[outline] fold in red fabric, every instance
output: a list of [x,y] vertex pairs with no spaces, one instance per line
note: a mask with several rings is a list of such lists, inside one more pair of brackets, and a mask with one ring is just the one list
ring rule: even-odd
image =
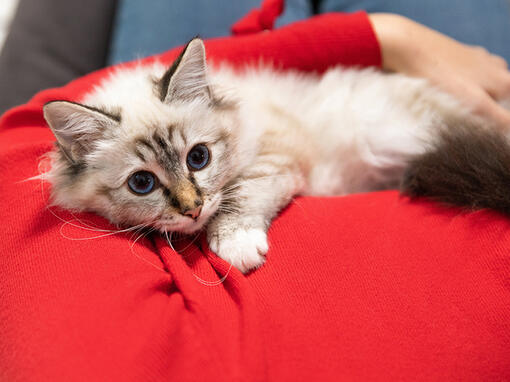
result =
[[[297,198],[273,222],[269,233],[270,249],[265,266],[245,276],[211,253],[203,236],[174,242],[175,252],[162,237],[139,238],[131,232],[121,233],[95,214],[74,214],[48,205],[49,185],[27,179],[37,174],[40,157],[52,147],[53,139],[43,120],[41,105],[52,99],[78,99],[111,71],[106,69],[79,79],[62,88],[43,91],[30,102],[6,113],[0,122],[0,189],[2,226],[0,245],[0,381],[277,381],[400,380],[510,380],[510,224],[506,218],[490,212],[463,213],[455,209],[444,209],[426,201],[410,202],[393,191],[332,198]],[[215,62],[226,60],[237,66],[263,58],[285,69],[321,71],[337,62],[349,65],[380,65],[380,50],[365,13],[325,15],[271,32],[207,41],[207,56]],[[169,64],[178,52],[173,50],[158,58]]]
[[262,3],[260,8],[254,9],[231,27],[232,34],[236,35],[249,34],[273,29],[277,17],[280,16],[284,9],[284,0],[264,0]]

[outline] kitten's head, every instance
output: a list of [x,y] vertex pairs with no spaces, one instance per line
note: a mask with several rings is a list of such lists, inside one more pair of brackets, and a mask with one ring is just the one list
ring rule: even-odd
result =
[[193,232],[201,228],[225,201],[225,190],[253,154],[241,127],[239,105],[232,101],[218,98],[208,79],[204,46],[201,40],[193,39],[169,70],[156,81],[147,73],[141,81],[124,73],[125,78],[113,95],[108,92],[108,85],[104,85],[108,103],[97,90],[99,102],[92,102],[94,107],[63,101],[50,102],[44,106],[44,115],[57,140],[57,148],[52,154],[52,167],[47,176],[52,184],[53,203],[69,209],[95,211],[116,224],[125,225],[147,224],[163,231]]

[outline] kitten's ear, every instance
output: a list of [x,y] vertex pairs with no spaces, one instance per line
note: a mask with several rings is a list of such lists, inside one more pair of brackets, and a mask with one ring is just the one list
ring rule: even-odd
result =
[[202,39],[196,38],[189,42],[180,55],[175,61],[159,82],[161,102],[169,103],[174,100],[192,100],[198,98],[202,98],[206,101],[210,101],[211,97],[207,75],[205,49]]
[[53,101],[46,104],[43,109],[45,118],[48,124],[55,136],[60,147],[69,160],[73,162],[79,161],[82,157],[90,151],[94,142],[102,136],[105,129],[118,126],[120,118],[103,112],[97,109],[66,101]]

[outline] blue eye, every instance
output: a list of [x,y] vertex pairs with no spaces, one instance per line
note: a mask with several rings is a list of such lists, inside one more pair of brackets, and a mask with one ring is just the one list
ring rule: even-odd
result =
[[139,194],[147,194],[151,192],[154,188],[156,181],[155,176],[151,173],[147,171],[139,171],[130,176],[128,182],[128,186],[134,193]]
[[190,170],[194,171],[203,169],[208,163],[209,161],[209,153],[208,149],[205,145],[201,144],[197,144],[190,150],[187,156],[187,164]]

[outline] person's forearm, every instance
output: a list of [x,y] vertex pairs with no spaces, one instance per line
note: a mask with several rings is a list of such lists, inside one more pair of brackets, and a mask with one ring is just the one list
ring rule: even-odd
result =
[[412,46],[407,47],[407,42],[412,40],[414,36],[411,20],[399,15],[384,13],[377,13],[368,15],[380,45],[382,62],[381,63],[383,68],[390,71],[400,71],[403,65],[404,56],[408,54]]
[[[208,58],[215,62],[226,61],[235,66],[239,66],[262,61],[274,63],[277,67],[311,71],[323,71],[332,66],[340,64],[348,66],[380,66],[381,59],[379,46],[366,12],[358,12],[353,14],[339,13],[333,13],[318,16],[271,31],[235,37],[212,39],[205,42]],[[179,51],[173,50],[163,56],[164,61],[172,59]]]

